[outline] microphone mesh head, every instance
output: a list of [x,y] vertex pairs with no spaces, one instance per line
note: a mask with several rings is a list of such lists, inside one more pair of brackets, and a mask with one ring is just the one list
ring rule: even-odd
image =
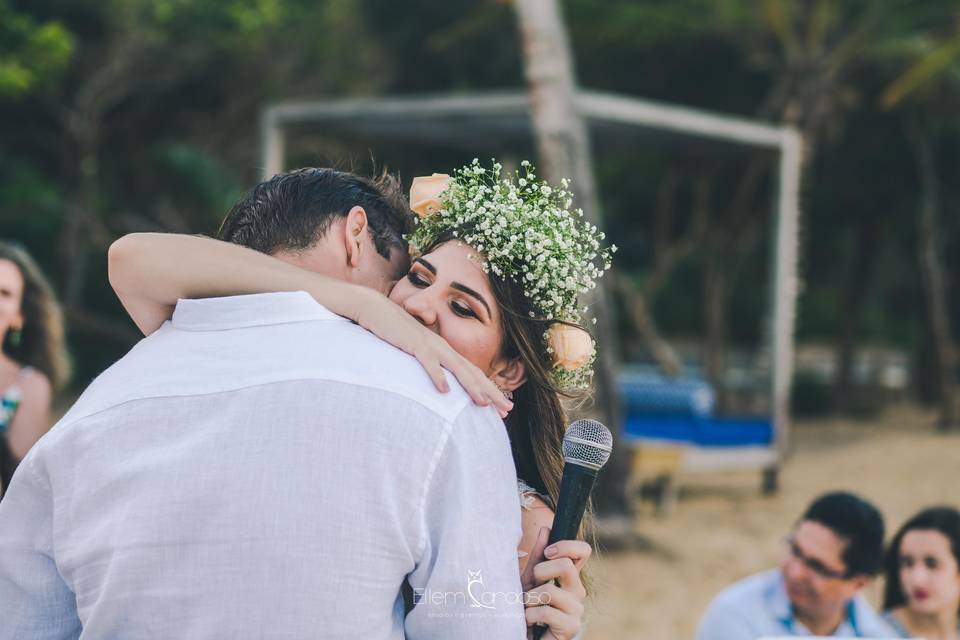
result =
[[608,461],[612,451],[613,440],[610,432],[602,423],[589,419],[582,419],[574,422],[567,428],[563,441],[563,449],[565,461],[598,470]]

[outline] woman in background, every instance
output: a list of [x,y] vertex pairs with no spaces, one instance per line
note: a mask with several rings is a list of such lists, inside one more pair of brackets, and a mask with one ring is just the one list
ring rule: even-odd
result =
[[958,614],[960,610],[960,512],[950,507],[934,507],[923,510],[905,523],[895,536],[888,551],[885,572],[886,581],[884,603],[884,617],[902,638],[925,638],[929,640],[955,640],[960,637]]
[[5,491],[16,467],[32,446],[50,428],[49,413],[52,393],[62,387],[69,376],[61,311],[50,286],[37,265],[24,250],[7,242],[0,242],[0,378],[0,498]]

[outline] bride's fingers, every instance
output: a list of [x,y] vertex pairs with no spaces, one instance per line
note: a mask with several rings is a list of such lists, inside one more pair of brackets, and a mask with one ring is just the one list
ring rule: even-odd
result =
[[529,626],[535,624],[544,624],[548,626],[551,633],[557,638],[573,638],[580,630],[580,619],[547,605],[525,609],[526,624]]
[[487,406],[492,402],[503,418],[512,407],[512,403],[501,394],[492,382],[486,378],[481,370],[453,349],[443,338],[424,326],[394,303],[388,302],[385,310],[380,299],[376,298],[376,304],[364,308],[363,313],[356,314],[358,324],[390,343],[415,357],[427,373],[435,387],[442,393],[450,391],[444,368],[453,373],[476,405]]
[[534,567],[534,576],[537,583],[542,584],[552,580],[557,580],[561,588],[573,594],[580,599],[585,598],[586,593],[581,580],[579,572],[570,558],[559,558],[559,559],[542,562]]
[[592,547],[586,542],[578,540],[563,540],[555,543],[545,550],[545,555],[552,559],[564,557],[569,558],[573,561],[577,570],[581,570],[592,555]]
[[[406,335],[410,336],[410,340],[397,338],[387,341],[396,344],[406,344],[408,352],[415,357],[426,371],[438,391],[445,393],[449,391],[449,384],[443,369],[447,369],[454,375],[471,398],[473,402],[480,406],[488,406],[492,402],[502,419],[513,408],[513,404],[479,368],[454,350],[447,342],[413,321]],[[419,332],[428,332],[420,337]]]
[[486,406],[490,404],[490,397],[483,383],[480,381],[473,365],[455,353],[448,367],[458,380],[470,396],[474,403],[480,406]]
[[552,583],[547,583],[524,593],[524,608],[531,608],[546,605],[578,618],[582,616],[584,609],[583,603],[574,595]]
[[441,393],[447,393],[449,390],[449,384],[443,370],[438,364],[427,369],[428,373],[436,388]]
[[449,386],[443,368],[438,360],[432,354],[426,353],[418,352],[413,354],[424,369],[439,392],[444,393],[449,392]]
[[441,360],[442,364],[454,374],[475,403],[480,406],[486,406],[492,403],[503,418],[513,406],[512,402],[504,396],[494,383],[485,376],[482,371],[468,360],[448,347],[448,359]]
[[502,418],[513,408],[513,402],[507,398],[497,385],[491,380],[485,376],[481,370],[468,362],[469,366],[474,370],[475,374],[476,383],[478,387],[487,399],[495,405]]
[[491,381],[487,380],[488,389],[493,403],[501,414],[501,417],[504,418],[514,406],[514,403],[498,388]]

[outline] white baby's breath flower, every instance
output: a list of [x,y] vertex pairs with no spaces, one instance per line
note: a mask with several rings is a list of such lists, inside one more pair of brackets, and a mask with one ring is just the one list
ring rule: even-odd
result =
[[[602,232],[583,219],[582,209],[572,210],[573,196],[568,190],[569,181],[564,179],[556,189],[538,179],[529,161],[520,162],[521,170],[511,176],[501,177],[502,166],[494,161],[488,170],[475,159],[471,164],[455,172],[437,214],[421,218],[409,240],[415,247],[425,247],[442,234],[452,230],[454,236],[484,253],[483,269],[519,284],[534,310],[527,315],[540,321],[559,320],[577,323],[587,308],[581,309],[577,299],[578,292],[587,292],[596,286],[595,280],[610,268],[610,258],[616,247],[601,249]],[[573,371],[555,367],[552,371],[556,383],[562,388],[583,386],[589,382],[592,371],[590,363]]]

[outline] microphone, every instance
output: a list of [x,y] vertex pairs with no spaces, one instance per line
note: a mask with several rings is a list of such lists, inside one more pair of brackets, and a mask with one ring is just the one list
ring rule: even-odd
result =
[[[574,422],[567,428],[563,441],[563,452],[565,461],[554,519],[547,545],[560,541],[576,539],[589,497],[593,489],[599,471],[606,463],[611,455],[613,442],[611,432],[601,423],[591,419],[582,419]],[[534,629],[533,636],[535,640],[539,640],[548,628],[538,624]]]
[[607,463],[612,451],[612,435],[604,425],[594,420],[582,419],[574,422],[568,427],[563,440],[563,451],[565,462],[553,524],[547,545],[563,540],[571,540],[576,538],[588,500],[594,486],[598,472]]

